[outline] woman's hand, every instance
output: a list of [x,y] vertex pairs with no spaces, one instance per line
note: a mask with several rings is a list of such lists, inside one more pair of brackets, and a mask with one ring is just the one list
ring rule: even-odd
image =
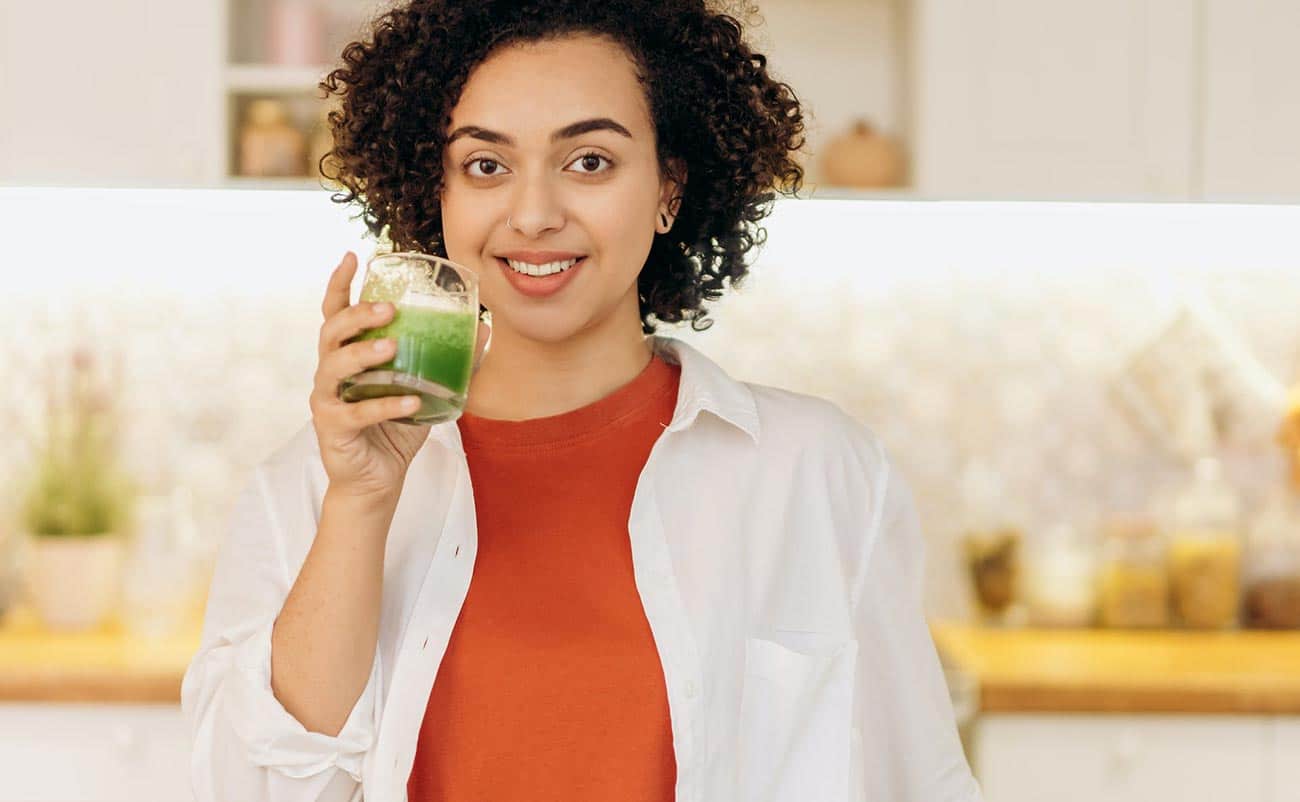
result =
[[[395,501],[399,497],[408,467],[427,438],[430,425],[395,424],[391,419],[408,415],[416,408],[403,405],[415,395],[344,402],[337,396],[341,380],[394,357],[395,341],[389,338],[341,344],[363,330],[377,328],[391,321],[394,313],[393,305],[368,303],[349,304],[351,282],[357,268],[357,257],[349,251],[330,276],[322,306],[323,317],[318,348],[318,366],[309,402],[322,459],[332,490],[361,497]],[[475,361],[476,369],[486,341],[486,326],[480,321]]]

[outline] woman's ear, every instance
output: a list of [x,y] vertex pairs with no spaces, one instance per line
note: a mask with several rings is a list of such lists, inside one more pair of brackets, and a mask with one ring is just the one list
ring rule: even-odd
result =
[[662,207],[666,208],[670,217],[675,217],[679,211],[687,179],[687,168],[684,160],[675,157],[668,159],[668,174],[664,180],[660,202]]

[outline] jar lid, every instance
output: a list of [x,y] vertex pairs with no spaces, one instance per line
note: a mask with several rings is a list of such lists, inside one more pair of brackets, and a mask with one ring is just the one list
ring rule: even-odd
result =
[[263,126],[280,124],[286,121],[288,117],[288,112],[284,102],[271,98],[259,98],[249,103],[246,112],[246,118],[255,125]]
[[1220,460],[1211,456],[1202,456],[1195,461],[1192,480],[1174,500],[1173,512],[1175,525],[1181,527],[1231,527],[1236,525],[1241,510],[1235,489],[1226,479]]
[[1262,505],[1250,528],[1249,540],[1251,547],[1289,547],[1300,548],[1300,498],[1285,488],[1277,488]]
[[1128,540],[1134,540],[1157,536],[1159,532],[1159,528],[1153,519],[1139,515],[1127,515],[1110,518],[1103,526],[1103,532],[1106,537],[1110,537]]

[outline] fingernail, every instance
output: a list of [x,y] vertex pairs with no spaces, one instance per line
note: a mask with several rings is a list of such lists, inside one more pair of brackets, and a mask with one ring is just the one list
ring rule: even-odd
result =
[[373,308],[376,315],[386,315],[391,309],[391,304],[384,302],[386,303],[377,303]]

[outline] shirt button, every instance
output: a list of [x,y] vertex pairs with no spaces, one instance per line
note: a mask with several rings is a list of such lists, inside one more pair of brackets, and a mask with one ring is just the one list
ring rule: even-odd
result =
[[685,693],[688,698],[693,698],[696,696],[697,690],[696,684],[692,681],[687,681],[685,685]]

